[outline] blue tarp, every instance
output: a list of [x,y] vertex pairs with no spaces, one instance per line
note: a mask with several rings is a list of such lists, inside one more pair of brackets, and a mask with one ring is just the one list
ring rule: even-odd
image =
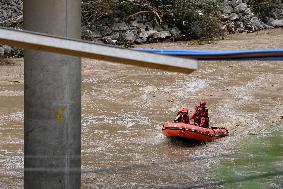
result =
[[201,60],[278,60],[282,61],[283,59],[283,49],[274,49],[254,50],[250,50],[228,51],[211,51],[189,50],[173,50],[151,49],[135,49],[137,50],[154,53],[166,55],[176,56],[183,57],[191,58]]

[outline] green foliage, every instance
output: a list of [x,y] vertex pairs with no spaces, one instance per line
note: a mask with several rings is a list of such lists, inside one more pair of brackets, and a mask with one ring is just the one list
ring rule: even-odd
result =
[[193,39],[212,38],[221,34],[220,25],[220,12],[219,8],[214,0],[141,0],[125,0],[121,1],[117,0],[83,0],[82,8],[83,10],[83,25],[95,25],[100,23],[102,18],[117,18],[121,20],[127,20],[130,16],[142,11],[146,11],[154,13],[153,15],[157,16],[161,19],[163,24],[167,24],[170,26],[177,26],[188,39]]
[[208,38],[212,38],[219,35],[221,33],[220,24],[221,23],[220,18],[220,12],[219,8],[214,1],[206,1],[202,0],[198,1],[192,0],[175,0],[174,3],[174,17],[175,23],[182,31],[185,35],[192,39]]
[[115,5],[115,1],[113,0],[83,0],[82,3],[82,22],[85,23],[96,22],[102,19],[103,17],[108,16],[113,14]]
[[266,22],[268,17],[272,17],[272,15],[273,11],[276,7],[278,3],[279,5],[281,0],[249,0],[249,4],[252,8],[253,12],[263,21]]
[[120,17],[118,18],[126,19],[131,15],[136,13],[140,11],[145,11],[147,10],[146,7],[142,6],[139,4],[135,3],[131,1],[123,1],[119,3],[117,3],[115,8],[116,10],[116,15],[114,15]]
[[82,22],[85,23],[90,23],[88,22],[94,23],[98,23],[104,18],[115,18],[124,19],[133,14],[144,9],[144,7],[140,4],[133,1],[127,0],[120,1],[118,0],[83,0],[82,3]]

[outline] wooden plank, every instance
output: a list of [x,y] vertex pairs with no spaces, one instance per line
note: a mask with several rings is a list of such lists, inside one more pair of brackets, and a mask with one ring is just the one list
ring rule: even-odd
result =
[[183,58],[179,58],[170,56],[162,55],[134,50],[120,48],[98,44],[93,43],[79,40],[70,39],[54,36],[34,32],[26,31],[22,31],[3,28],[0,27],[0,44],[4,44],[21,48],[25,48],[49,52],[64,54],[74,56],[90,58],[95,59],[120,63],[125,64],[159,69],[163,70],[170,71],[185,73],[190,73],[197,69],[198,65],[196,60]]

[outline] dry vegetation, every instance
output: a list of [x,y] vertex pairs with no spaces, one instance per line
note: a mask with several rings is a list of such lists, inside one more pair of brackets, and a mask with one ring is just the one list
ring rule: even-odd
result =
[[105,18],[113,19],[114,18],[126,21],[138,15],[147,14],[151,14],[153,19],[160,24],[166,24],[170,26],[177,26],[181,30],[183,35],[188,39],[210,38],[215,37],[221,34],[220,23],[220,10],[216,2],[212,0],[198,0],[200,1],[192,0],[125,0],[121,1],[115,0],[109,0],[105,1],[101,0],[83,0],[82,7],[82,14],[83,25],[92,30],[95,25]]

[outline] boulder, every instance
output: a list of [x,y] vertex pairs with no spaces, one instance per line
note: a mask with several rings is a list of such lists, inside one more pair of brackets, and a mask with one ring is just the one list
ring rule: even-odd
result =
[[246,12],[247,8],[248,10],[248,5],[246,3],[242,3],[238,5],[237,5],[234,10],[235,13],[242,13]]
[[227,1],[227,5],[228,4],[234,8],[241,3],[242,3],[242,0],[225,0]]
[[245,26],[245,30],[247,33],[251,33],[256,31],[257,30],[255,26],[250,23],[247,23]]
[[171,37],[171,33],[167,31],[159,31],[161,32],[156,32],[151,35],[151,38],[154,39],[163,39],[170,38]]
[[129,42],[135,42],[137,38],[137,31],[133,30],[128,30],[130,31],[127,31],[124,33],[122,38],[126,41]]
[[116,32],[114,33],[109,37],[113,40],[119,40],[120,38],[120,33],[118,32]]
[[228,32],[231,33],[235,33],[236,31],[235,23],[233,22],[232,22],[226,25],[226,27]]
[[134,20],[130,22],[130,26],[136,27],[140,27],[141,24],[144,24],[137,21],[138,20]]
[[243,13],[243,15],[249,15],[254,16],[254,14],[252,12],[251,8],[249,8],[245,9],[245,11]]
[[169,31],[171,35],[173,38],[174,39],[179,39],[181,36],[181,31],[176,27],[174,27],[169,30]]
[[223,12],[225,14],[229,14],[233,13],[233,9],[234,11],[233,7],[232,7],[229,5],[225,6],[224,5]]
[[83,38],[87,39],[88,40],[92,40],[92,41],[97,38],[102,38],[103,36],[97,31],[92,31],[88,29],[82,29],[82,34]]
[[135,43],[140,44],[147,42],[143,39],[141,38],[140,38],[136,38]]
[[162,26],[160,24],[156,24],[153,26],[153,30],[155,30],[159,32],[160,32],[164,30]]
[[119,23],[114,23],[112,27],[112,30],[115,31],[124,31],[129,30],[129,25],[124,22],[117,22]]
[[244,30],[244,23],[240,21],[238,21],[237,23],[236,21],[236,25],[235,23],[237,30],[237,31],[241,31]]
[[101,34],[103,36],[107,36],[111,34],[112,33],[112,29],[108,26],[98,26],[97,28],[97,32]]
[[0,58],[4,56],[4,49],[1,45],[0,48]]
[[250,21],[251,25],[255,26],[257,30],[260,29],[264,29],[264,25],[263,27],[261,20],[260,22],[259,18],[255,17],[252,17]]
[[232,13],[229,18],[229,20],[234,21],[240,20],[239,19],[239,15],[235,13]]
[[263,28],[266,29],[273,29],[274,27],[264,23],[262,23]]
[[107,36],[108,37],[103,37],[102,40],[104,43],[112,45],[116,45],[117,41],[118,40],[114,40]]
[[271,26],[276,27],[283,27],[283,19],[280,20],[276,19],[275,20],[271,20],[270,22]]
[[229,20],[230,16],[227,14],[222,14],[221,17],[221,21],[225,22]]
[[147,38],[151,36],[155,33],[157,32],[157,31],[150,29],[152,30],[149,30],[141,29],[141,31],[139,35],[139,39],[140,37],[143,41],[147,41]]
[[13,49],[12,47],[5,45],[2,46],[2,47],[4,50],[4,55],[10,55],[8,54],[12,53]]

